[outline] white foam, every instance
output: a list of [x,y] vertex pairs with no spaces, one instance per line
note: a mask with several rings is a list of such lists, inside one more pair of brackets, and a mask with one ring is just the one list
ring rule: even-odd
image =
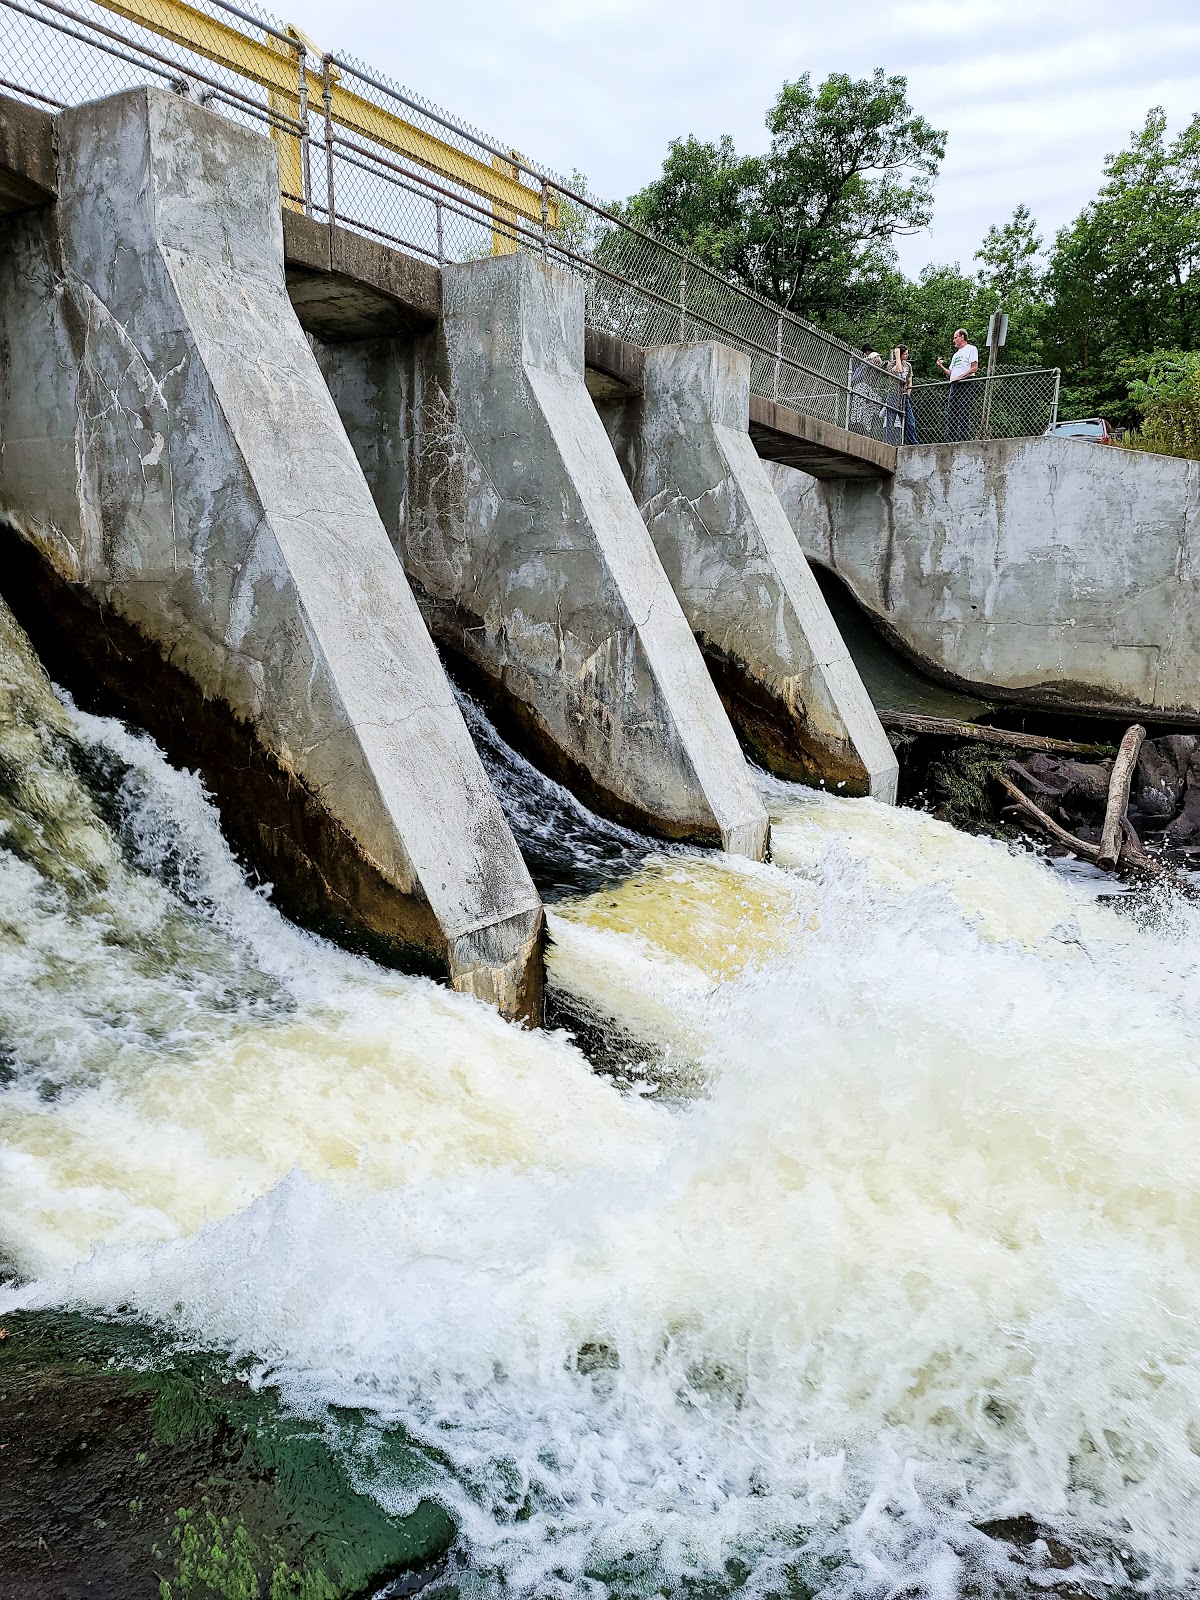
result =
[[[967,1570],[999,1583],[1007,1557],[971,1523],[1024,1512],[1071,1533],[1120,1541],[1164,1584],[1200,1574],[1200,1398],[1199,945],[1192,911],[1167,905],[1149,926],[1119,917],[1033,861],[910,813],[771,790],[778,865],[764,869],[677,856],[558,914],[556,973],[628,1026],[682,1040],[701,1060],[709,1092],[684,1106],[620,1096],[562,1038],[528,1035],[433,985],[384,973],[298,934],[242,884],[196,785],[113,725],[79,724],[140,773],[144,849],[182,858],[209,937],[206,974],[140,967],[124,943],[102,964],[103,911],[18,887],[30,949],[60,952],[54,971],[12,947],[11,982],[45,1011],[30,1048],[54,1032],[77,1064],[50,1102],[24,1077],[0,1096],[4,1246],[35,1279],[0,1303],[126,1306],[262,1358],[296,1397],[370,1407],[434,1445],[451,1466],[437,1486],[461,1521],[484,1592],[585,1596],[595,1575],[644,1564],[625,1592],[640,1593],[747,1558],[747,1593],[767,1593],[795,1561],[844,1561],[827,1592],[958,1594]],[[270,979],[249,1003],[213,1001],[252,970]],[[138,1026],[158,983],[170,1038]],[[371,1491],[401,1509],[416,1490],[375,1479]]]

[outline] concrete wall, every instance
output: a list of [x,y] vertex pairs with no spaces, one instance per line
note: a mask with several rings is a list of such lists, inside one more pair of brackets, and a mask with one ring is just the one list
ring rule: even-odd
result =
[[193,754],[223,801],[236,838],[254,847],[284,891],[327,923],[364,932],[400,959],[422,961],[511,1014],[536,1012],[540,990],[541,905],[484,772],[285,288],[277,168],[269,141],[178,97],[143,88],[62,113],[58,206],[18,220],[0,269],[4,388],[0,401],[0,513],[27,543],[12,545],[3,580],[34,635],[75,661],[85,691],[102,682],[179,755]]
[[721,343],[695,343],[652,348],[646,352],[642,395],[622,403],[597,403],[660,559],[737,730],[756,758],[783,777],[895,802],[898,762],[748,434],[750,357]]
[[992,698],[1086,710],[1194,720],[1200,715],[1200,463],[1055,438],[901,449],[895,480],[877,485],[822,483],[783,466],[770,469],[777,493],[807,555],[835,571],[891,637],[926,669]]
[[335,398],[434,635],[509,734],[546,768],[607,814],[668,836],[717,840],[729,850],[761,857],[767,844],[767,819],[731,728],[585,387],[582,284],[527,254],[444,268],[442,320],[435,334],[386,346],[365,342],[328,349],[323,359]]

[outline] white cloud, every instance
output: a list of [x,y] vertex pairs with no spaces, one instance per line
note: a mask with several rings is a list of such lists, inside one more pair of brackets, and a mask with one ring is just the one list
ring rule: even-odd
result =
[[857,0],[841,7],[826,0],[664,0],[656,5],[629,0],[458,0],[444,7],[381,7],[373,0],[345,0],[332,19],[327,0],[275,0],[324,46],[348,51],[556,171],[583,170],[600,196],[624,196],[656,175],[671,136],[729,134],[747,152],[764,146],[763,114],[785,78],[843,70],[859,77],[878,67],[908,75],[913,107],[950,133],[932,230],[901,243],[902,264],[913,271],[928,260],[969,262],[986,228],[1027,202],[1048,239],[1096,193],[1105,155],[1123,146],[1153,104],[1164,104],[1174,131],[1200,108],[1200,10],[1193,0],[1058,0]]

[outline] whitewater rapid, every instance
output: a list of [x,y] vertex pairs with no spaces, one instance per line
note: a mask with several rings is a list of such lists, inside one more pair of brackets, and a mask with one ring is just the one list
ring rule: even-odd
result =
[[[525,1033],[430,982],[391,974],[297,931],[242,877],[199,785],[126,728],[60,707],[11,635],[0,654],[0,1257],[12,1271],[0,1307],[72,1305],[139,1316],[248,1357],[304,1409],[358,1406],[430,1448],[427,1480],[399,1482],[361,1458],[360,1484],[396,1511],[433,1492],[460,1521],[468,1593],[552,1597],[724,1594],[999,1596],[1018,1576],[1013,1548],[985,1531],[1004,1518],[1030,1517],[1070,1543],[1094,1592],[1188,1593],[1200,1577],[1200,1166],[1200,933],[1193,908],[1164,900],[1118,909],[1022,852],[956,833],[929,817],[762,782],[774,822],[772,866],[659,846],[598,822],[491,741],[494,775],[524,846],[551,888],[549,978],[561,1012],[620,1041],[619,1062],[599,1074],[565,1033]],[[1022,1556],[1021,1579],[1050,1581],[1046,1545]]]

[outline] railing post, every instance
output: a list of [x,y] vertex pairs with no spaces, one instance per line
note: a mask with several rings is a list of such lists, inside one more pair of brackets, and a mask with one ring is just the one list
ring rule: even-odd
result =
[[1054,373],[1054,386],[1050,422],[1049,426],[1053,427],[1057,423],[1061,381],[1061,369],[1055,368]]
[[846,431],[850,431],[851,398],[853,379],[854,362],[852,357],[847,359],[847,375],[843,424]]
[[549,196],[547,182],[543,178],[541,186],[541,223],[542,251],[544,255],[548,253],[548,232]]
[[439,197],[435,202],[436,220],[437,250],[437,259],[440,268],[444,263],[443,206]]
[[776,346],[773,391],[773,398],[777,403],[779,399],[782,349],[782,315],[777,316]]
[[312,217],[312,200],[310,136],[308,109],[308,85],[306,60],[307,52],[303,44],[298,44],[299,118],[301,131],[303,208],[305,216]]
[[679,305],[680,309],[679,332],[679,343],[685,342],[686,310],[686,262],[681,261],[680,272]]
[[334,157],[332,103],[332,70],[330,57],[325,55],[322,62],[323,105],[324,113],[324,136],[326,157],[327,211],[328,222],[331,232],[331,245],[336,216],[334,186]]

